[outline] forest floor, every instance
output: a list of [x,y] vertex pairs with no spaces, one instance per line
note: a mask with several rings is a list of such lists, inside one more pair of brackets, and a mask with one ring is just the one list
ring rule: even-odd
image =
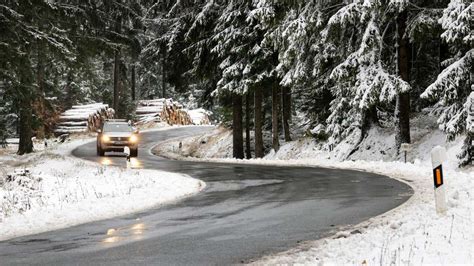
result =
[[205,183],[185,175],[154,170],[134,169],[133,160],[131,168],[121,168],[108,165],[106,158],[101,165],[74,157],[70,155],[73,149],[89,141],[93,141],[94,137],[85,135],[63,143],[51,142],[46,150],[43,143],[36,143],[35,148],[36,152],[23,156],[15,155],[15,145],[11,145],[7,148],[0,149],[0,241],[20,236],[68,227],[88,222],[109,218],[143,210],[163,204],[169,203],[198,192],[205,187]]
[[[275,165],[317,166],[368,171],[386,175],[408,184],[414,189],[415,193],[409,201],[395,209],[360,224],[354,225],[326,239],[304,243],[295,249],[263,258],[255,263],[260,264],[322,264],[349,265],[365,264],[369,265],[402,264],[416,265],[425,264],[472,264],[474,260],[474,194],[474,172],[472,168],[458,169],[456,156],[461,148],[463,140],[462,136],[451,142],[446,142],[444,133],[438,130],[430,117],[418,117],[413,119],[412,132],[413,141],[412,148],[407,157],[407,163],[403,162],[403,156],[394,154],[394,136],[391,131],[380,127],[374,127],[356,151],[352,152],[351,156],[344,158],[349,152],[348,143],[343,143],[331,152],[323,150],[321,144],[311,138],[304,137],[283,144],[277,153],[271,152],[264,159],[239,160],[231,159],[232,134],[227,130],[218,127],[213,133],[186,139],[168,141],[157,146],[155,152],[167,157],[187,160]],[[432,170],[430,155],[431,148],[438,145],[446,147],[448,160],[443,164],[448,212],[443,215],[437,214],[435,209]],[[178,149],[181,141],[182,148]]]

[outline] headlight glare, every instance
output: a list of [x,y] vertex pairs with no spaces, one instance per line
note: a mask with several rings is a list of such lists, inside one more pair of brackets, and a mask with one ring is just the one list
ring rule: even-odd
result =
[[135,143],[138,141],[138,137],[136,135],[132,135],[129,139],[130,142]]
[[102,139],[104,142],[109,142],[110,141],[110,137],[106,135],[104,135],[103,134]]

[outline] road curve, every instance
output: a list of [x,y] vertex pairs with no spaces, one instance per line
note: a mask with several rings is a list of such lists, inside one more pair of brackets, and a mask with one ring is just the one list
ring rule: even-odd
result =
[[[197,195],[167,206],[112,219],[89,223],[65,229],[0,242],[0,265],[25,264],[54,265],[81,265],[194,264],[232,264],[245,262],[272,253],[290,249],[302,241],[319,239],[333,232],[337,227],[361,222],[391,209],[406,201],[414,193],[408,185],[380,175],[356,171],[307,167],[284,167],[175,161],[153,156],[149,151],[155,143],[172,138],[189,136],[209,131],[212,127],[186,127],[161,131],[142,133],[138,160],[144,168],[156,169],[184,173],[207,182],[206,190]],[[88,143],[73,151],[73,155],[92,161],[101,161],[95,154],[95,143]],[[113,164],[122,166],[126,163],[122,156],[108,156]],[[113,238],[106,234],[109,228],[118,228]]]

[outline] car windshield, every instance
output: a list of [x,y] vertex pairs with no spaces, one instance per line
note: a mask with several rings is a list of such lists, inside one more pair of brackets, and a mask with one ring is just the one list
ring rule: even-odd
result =
[[132,132],[132,128],[127,124],[110,123],[106,123],[103,128],[103,132]]

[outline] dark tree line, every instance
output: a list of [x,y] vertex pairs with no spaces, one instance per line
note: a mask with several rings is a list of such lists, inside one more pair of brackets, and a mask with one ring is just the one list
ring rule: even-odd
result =
[[[110,102],[120,116],[126,116],[131,110],[130,99],[135,97],[124,88],[130,86],[130,81],[125,78],[130,69],[135,75],[133,67],[141,51],[140,35],[145,30],[142,21],[142,7],[138,1],[75,1],[63,1],[59,2],[27,0],[29,1],[7,1],[0,6],[0,30],[2,48],[0,62],[0,78],[1,90],[5,106],[2,110],[4,114],[15,114],[18,118],[18,131],[20,139],[18,154],[30,153],[33,149],[31,139],[34,134],[40,138],[51,135],[58,110],[54,106],[64,109],[76,103],[97,100]],[[113,76],[113,84],[108,82],[109,76]],[[113,67],[113,74],[108,70]]]

